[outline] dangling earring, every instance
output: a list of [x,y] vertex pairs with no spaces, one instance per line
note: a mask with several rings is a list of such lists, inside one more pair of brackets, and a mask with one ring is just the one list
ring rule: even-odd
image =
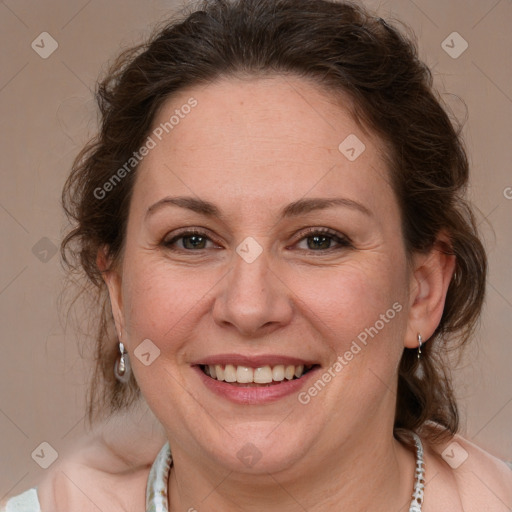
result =
[[421,334],[417,333],[419,334],[417,336],[419,345],[418,347],[417,358],[420,359],[421,355],[422,338]]
[[130,360],[127,352],[124,347],[123,343],[119,341],[119,346],[120,356],[116,360],[114,368],[114,372],[116,379],[125,384],[129,381],[131,372]]

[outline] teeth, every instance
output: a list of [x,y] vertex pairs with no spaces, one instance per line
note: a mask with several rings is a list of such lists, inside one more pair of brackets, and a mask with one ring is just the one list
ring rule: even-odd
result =
[[[219,365],[216,365],[214,366],[216,375],[215,377],[217,380],[224,381],[224,376],[225,374],[223,366]],[[208,367],[211,368],[212,366]]]
[[227,382],[236,382],[237,373],[236,370],[235,366],[229,364],[225,366],[224,373],[224,380]]
[[[219,381],[224,381],[230,383],[236,383],[246,384],[251,383],[264,384],[268,384],[272,382],[281,382],[284,380],[291,380],[295,378],[300,378],[304,373],[305,369],[304,365],[277,365],[272,367],[268,365],[262,367],[254,368],[243,366],[235,366],[231,364],[225,365],[209,365],[204,367],[204,372],[211,377]],[[308,365],[307,369],[312,368]]]
[[283,381],[284,379],[285,370],[284,369],[284,365],[276,365],[272,370],[272,379],[275,381]]
[[253,382],[254,371],[252,368],[240,366],[237,366],[236,371],[236,381],[239,383],[248,383]]
[[256,368],[254,371],[254,381],[252,382],[264,384],[272,382],[273,379],[272,370],[270,366],[263,366],[265,367]]
[[288,380],[292,380],[295,374],[295,367],[292,365],[287,365],[285,368],[285,378]]

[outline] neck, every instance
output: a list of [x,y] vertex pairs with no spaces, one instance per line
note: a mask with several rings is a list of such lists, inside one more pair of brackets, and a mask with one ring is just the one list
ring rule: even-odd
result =
[[358,436],[359,442],[351,438],[338,447],[317,455],[305,454],[299,463],[278,473],[242,474],[231,472],[225,468],[193,463],[181,450],[173,451],[173,464],[169,480],[169,504],[171,512],[179,510],[204,510],[228,512],[241,511],[258,512],[263,509],[269,512],[288,512],[302,510],[317,512],[328,510],[343,510],[353,512],[369,510],[407,510],[410,502],[414,481],[415,455],[386,432],[377,436]]

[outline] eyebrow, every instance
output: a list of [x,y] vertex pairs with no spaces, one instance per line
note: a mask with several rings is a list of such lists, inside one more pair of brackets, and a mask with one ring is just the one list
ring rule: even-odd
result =
[[[282,209],[280,213],[280,218],[286,218],[299,216],[310,212],[339,206],[349,208],[360,212],[368,216],[372,216],[372,212],[362,204],[356,201],[346,198],[304,198],[293,202]],[[209,217],[214,217],[223,218],[221,211],[214,203],[196,198],[187,196],[180,196],[172,197],[168,196],[163,198],[152,205],[147,210],[145,216],[146,218],[153,214],[157,211],[166,206],[176,206],[187,209],[199,214]]]

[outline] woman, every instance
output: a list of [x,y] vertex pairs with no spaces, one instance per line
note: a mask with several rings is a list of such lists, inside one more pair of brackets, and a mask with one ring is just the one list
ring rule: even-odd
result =
[[[386,22],[353,5],[315,0],[207,1],[187,18],[165,26],[146,46],[123,53],[100,86],[101,132],[78,157],[64,191],[64,208],[77,225],[63,242],[63,256],[73,269],[79,264],[105,300],[97,342],[98,369],[89,410],[92,419],[107,405],[110,411],[126,411],[142,397],[164,430],[158,446],[133,432],[109,451],[110,441],[98,440],[73,463],[62,464],[40,488],[18,498],[44,510],[265,510],[500,511],[512,508],[512,474],[505,464],[458,436],[458,414],[445,357],[446,350],[469,340],[485,295],[486,258],[469,207],[461,196],[468,181],[468,164],[461,140],[433,93],[430,72],[418,59],[413,45]],[[121,420],[109,436],[126,434]]]

